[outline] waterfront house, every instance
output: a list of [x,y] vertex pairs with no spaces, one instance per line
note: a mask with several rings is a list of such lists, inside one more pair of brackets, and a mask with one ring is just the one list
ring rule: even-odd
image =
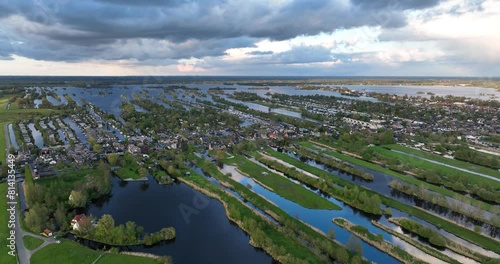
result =
[[75,215],[71,221],[70,225],[72,226],[73,230],[79,230],[79,223],[85,216],[86,218],[86,215],[82,213],[82,214]]

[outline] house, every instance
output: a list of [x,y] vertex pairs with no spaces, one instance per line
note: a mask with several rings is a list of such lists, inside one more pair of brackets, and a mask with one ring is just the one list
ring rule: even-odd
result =
[[130,152],[132,154],[137,154],[140,150],[141,149],[133,144],[129,144],[128,147],[128,152]]
[[49,237],[53,235],[53,233],[51,229],[45,228],[43,231],[43,232],[45,235],[45,236]]
[[85,216],[86,218],[86,215],[82,213],[82,214],[75,215],[71,221],[71,223],[70,223],[73,229],[74,230],[78,230],[79,228],[79,223]]

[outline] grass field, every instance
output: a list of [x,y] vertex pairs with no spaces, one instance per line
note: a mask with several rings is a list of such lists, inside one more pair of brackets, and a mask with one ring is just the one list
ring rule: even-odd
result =
[[[448,189],[439,187],[428,183],[410,176],[404,175],[394,171],[369,162],[353,157],[346,155],[330,150],[324,150],[324,153],[341,159],[352,163],[361,166],[377,171],[378,171],[397,178],[418,186],[422,186],[429,190],[443,195],[448,196],[453,198],[460,197],[461,200],[468,201],[473,205],[485,210],[490,210],[493,206],[487,203],[468,197]],[[301,145],[305,147],[311,148],[317,150],[321,150],[313,144],[309,142],[302,142]],[[481,177],[476,175],[475,175],[475,177]]]
[[114,264],[118,263],[123,264],[150,264],[159,263],[155,260],[150,258],[145,257],[135,256],[120,254],[104,254],[106,255],[102,256],[96,264]]
[[[379,195],[383,204],[414,216],[443,229],[473,243],[500,254],[500,242],[491,238],[479,234],[467,228],[458,225],[450,221],[434,215],[415,207],[407,205],[383,195]],[[350,182],[337,177],[334,177],[329,173],[315,167],[302,162],[287,155],[270,149],[265,150],[265,152],[270,155],[311,173],[323,178],[330,178],[337,184],[343,186],[352,187],[355,185]],[[367,189],[364,190],[370,195],[377,194],[374,191]]]
[[8,97],[2,97],[4,98],[0,98],[0,109],[5,109],[7,107],[9,99]]
[[40,186],[48,187],[56,181],[58,185],[58,188],[63,189],[64,187],[73,188],[76,182],[82,182],[85,180],[85,176],[90,174],[91,175],[95,175],[98,173],[98,169],[93,169],[87,168],[88,169],[72,170],[73,169],[63,171],[56,176],[38,179],[36,183],[42,185]]
[[[64,240],[59,244],[51,244],[34,253],[31,258],[31,264],[51,264],[55,263],[74,264],[92,264],[103,252],[96,251],[72,241]],[[143,257],[124,255],[113,253],[107,253],[96,263],[100,264],[104,263],[139,264],[152,264],[157,263],[154,259]]]
[[128,178],[134,179],[138,179],[142,177],[137,171],[138,169],[137,163],[134,161],[127,161],[124,167],[114,171],[115,174],[122,179],[130,179]]
[[0,160],[3,164],[6,160],[6,142],[4,130],[4,125],[8,123],[6,122],[2,122],[4,123],[0,123]]
[[38,247],[42,244],[43,244],[43,240],[42,239],[30,236],[25,236],[22,238],[24,244],[27,249],[32,250]]
[[448,158],[438,155],[407,147],[395,144],[385,145],[382,147],[400,151],[417,156],[433,160],[446,164],[460,168],[465,169],[476,172],[493,176],[493,177],[500,178],[500,171],[499,171],[482,166],[462,161]]
[[25,120],[31,118],[44,116],[48,115],[52,113],[57,113],[57,111],[48,109],[12,109],[8,110],[1,108],[0,109],[0,123],[11,122],[21,120]]
[[263,167],[258,165],[242,156],[237,155],[233,158],[225,160],[228,163],[235,164],[241,171],[249,175],[249,177],[253,178],[270,188],[277,194],[306,208],[319,209],[337,209],[339,207],[318,195],[306,189],[300,185],[296,184],[285,178],[270,171]]
[[377,153],[385,157],[399,159],[401,162],[410,164],[418,168],[426,170],[431,170],[436,172],[441,175],[450,176],[462,176],[467,178],[470,183],[475,184],[479,184],[483,183],[487,184],[496,188],[500,188],[500,182],[477,175],[455,169],[428,161],[413,157],[398,153],[382,147],[373,147],[372,149]]
[[[0,254],[0,263],[5,264],[13,264],[17,263],[17,258],[7,254],[7,244],[8,240],[5,239],[8,237],[9,229],[7,224],[8,218],[8,214],[3,212],[6,212],[7,206],[7,200],[5,195],[7,190],[7,183],[0,183],[0,210],[2,213],[0,219],[0,248],[2,248],[2,254]],[[5,112],[5,104],[8,99],[2,98],[0,101],[0,151],[0,161],[5,164],[6,160],[6,145],[4,129],[4,125],[8,123],[9,119],[4,116]]]
[[7,209],[7,200],[5,195],[7,188],[7,183],[0,183],[0,210],[2,213],[0,217],[0,246],[1,250],[0,259],[0,263],[5,264],[13,264],[17,263],[17,258],[7,254],[7,244],[8,240],[6,238],[10,235],[8,235],[10,230],[8,227],[8,219]]

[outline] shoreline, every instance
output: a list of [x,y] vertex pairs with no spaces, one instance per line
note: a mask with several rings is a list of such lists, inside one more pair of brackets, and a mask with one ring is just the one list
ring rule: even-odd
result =
[[[387,241],[382,239],[383,240],[378,242],[370,239],[364,235],[352,230],[355,225],[344,218],[341,217],[332,219],[333,223],[345,229],[352,234],[369,244],[385,253],[406,264],[412,264],[416,262],[421,263],[428,263],[420,259],[409,254],[412,259],[411,260],[407,260],[398,254],[393,251],[397,247]],[[345,222],[343,223],[334,220],[342,220]],[[374,235],[371,232],[369,233]]]

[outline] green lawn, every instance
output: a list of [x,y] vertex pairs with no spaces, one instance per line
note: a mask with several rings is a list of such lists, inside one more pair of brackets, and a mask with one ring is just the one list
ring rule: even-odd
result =
[[407,147],[395,144],[385,145],[383,147],[400,151],[414,155],[433,160],[453,166],[460,168],[465,169],[476,172],[493,176],[493,177],[500,178],[500,171],[499,171],[482,166],[462,161],[448,158],[438,155]]
[[[474,184],[478,184],[485,183],[496,188],[500,188],[500,182],[477,175],[455,169],[428,161],[398,153],[382,147],[373,147],[372,149],[377,153],[385,157],[399,159],[401,162],[410,164],[418,168],[426,170],[431,170],[436,172],[439,174],[449,176],[463,176],[467,178],[470,183]],[[494,176],[492,173],[488,175]]]
[[[4,183],[0,183],[0,210],[2,213],[0,219],[0,247],[2,250],[0,256],[0,263],[5,264],[13,264],[17,263],[17,258],[13,256],[7,254],[7,250],[8,240],[6,239],[9,235],[8,221],[8,217],[7,210],[7,200],[5,195],[7,189],[7,185],[4,181]],[[2,130],[3,133],[3,127]]]
[[[491,210],[492,205],[463,195],[448,189],[439,187],[428,183],[410,176],[404,175],[389,169],[380,166],[357,158],[342,154],[338,152],[330,150],[324,150],[324,153],[352,163],[361,166],[377,171],[378,171],[405,181],[406,182],[419,186],[423,186],[429,190],[440,194],[454,198],[459,197],[464,200],[469,201],[473,205],[477,206],[485,210]],[[316,150],[320,150],[317,146],[309,142],[301,142],[300,144],[305,147],[311,148]],[[475,175],[475,177],[481,177],[476,175]]]
[[43,244],[43,240],[42,239],[30,236],[25,236],[22,238],[24,244],[27,249],[32,250],[38,247],[42,244]]
[[[74,264],[90,264],[94,262],[102,252],[96,251],[72,241],[64,240],[59,244],[51,244],[34,253],[31,258],[31,264],[51,264],[55,263]],[[154,260],[149,258],[125,255],[113,253],[109,253],[101,257],[97,263],[119,263],[123,264],[126,263],[151,264],[158,263]]]
[[159,170],[155,170],[153,174],[155,177],[160,177],[167,176],[167,174],[164,170],[158,169]]
[[113,172],[122,179],[130,179],[128,178],[134,179],[138,179],[142,177],[137,171],[139,167],[135,161],[127,161],[124,167],[121,168]]
[[240,170],[273,190],[277,194],[306,208],[319,209],[337,209],[339,207],[324,198],[306,189],[300,185],[296,184],[285,178],[270,171],[263,167],[258,165],[242,156],[236,155],[234,158],[226,159],[226,163],[231,164],[235,164]]

